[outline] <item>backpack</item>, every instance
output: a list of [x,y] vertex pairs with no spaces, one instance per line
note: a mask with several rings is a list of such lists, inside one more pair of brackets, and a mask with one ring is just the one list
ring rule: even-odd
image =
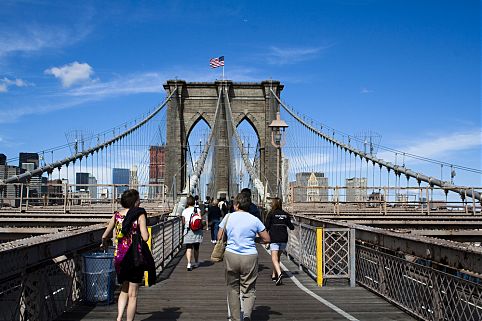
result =
[[202,229],[203,227],[202,221],[202,217],[200,214],[199,208],[198,207],[194,207],[193,213],[191,214],[189,222],[189,229],[193,231],[194,232]]

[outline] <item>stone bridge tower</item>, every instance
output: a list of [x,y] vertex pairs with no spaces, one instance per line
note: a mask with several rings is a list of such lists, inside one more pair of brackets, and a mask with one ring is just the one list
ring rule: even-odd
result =
[[[186,183],[186,154],[189,135],[196,124],[202,119],[212,128],[218,99],[224,85],[227,90],[235,124],[238,126],[243,120],[247,120],[252,126],[258,137],[259,143],[260,166],[258,175],[261,181],[268,186],[267,192],[274,196],[276,192],[276,150],[271,144],[271,130],[268,126],[276,117],[279,107],[278,103],[271,93],[271,88],[279,98],[283,86],[279,81],[264,81],[260,83],[238,83],[226,80],[213,82],[187,82],[180,80],[170,80],[163,86],[168,96],[177,86],[178,92],[169,100],[167,112],[167,137],[165,181],[169,189],[175,188],[178,193],[182,192]],[[233,191],[229,181],[230,175],[230,155],[229,148],[238,148],[237,145],[231,146],[232,141],[228,135],[226,119],[226,106],[221,103],[218,115],[218,126],[214,135],[215,157],[213,161],[213,187],[213,197],[218,197],[225,193],[227,198],[239,191]],[[220,102],[224,101],[222,96]]]

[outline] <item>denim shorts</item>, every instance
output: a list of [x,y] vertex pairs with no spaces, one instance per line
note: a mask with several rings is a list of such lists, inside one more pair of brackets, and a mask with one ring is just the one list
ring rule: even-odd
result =
[[287,245],[287,243],[270,243],[270,250],[274,250],[278,251],[285,250]]

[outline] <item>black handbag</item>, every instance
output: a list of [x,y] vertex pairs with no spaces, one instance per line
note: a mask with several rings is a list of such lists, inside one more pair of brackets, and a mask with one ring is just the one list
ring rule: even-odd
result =
[[147,243],[143,240],[140,232],[138,231],[134,236],[129,251],[132,247],[132,251],[133,265],[134,267],[142,269],[146,271],[151,267],[154,266],[154,260],[150,250]]
[[154,259],[148,245],[142,238],[140,231],[138,229],[137,233],[132,235],[132,240],[131,244],[124,257],[121,263],[121,273],[130,273],[131,269],[146,271],[148,272],[148,286],[155,285],[157,276],[156,273],[156,269]]

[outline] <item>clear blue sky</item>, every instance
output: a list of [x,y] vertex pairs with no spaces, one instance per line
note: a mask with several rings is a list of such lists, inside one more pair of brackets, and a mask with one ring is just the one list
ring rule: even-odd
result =
[[20,151],[33,152],[66,143],[65,132],[76,129],[98,132],[134,118],[150,109],[163,99],[162,82],[176,77],[190,81],[211,81],[220,77],[220,70],[209,69],[209,58],[224,55],[226,77],[235,81],[258,81],[272,78],[280,80],[286,86],[281,97],[297,110],[343,132],[350,133],[372,130],[381,134],[383,145],[428,157],[481,169],[481,64],[480,3],[476,0],[453,1],[435,0],[416,1],[412,0],[250,1],[17,1],[2,0],[0,6],[0,151],[14,159]]

